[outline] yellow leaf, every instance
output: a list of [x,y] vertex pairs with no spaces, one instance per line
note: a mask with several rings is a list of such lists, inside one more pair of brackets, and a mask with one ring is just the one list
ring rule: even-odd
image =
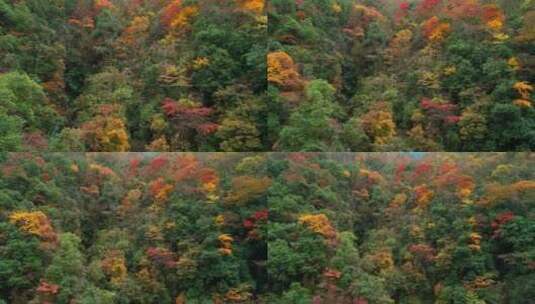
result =
[[515,70],[519,70],[520,66],[520,64],[517,58],[515,57],[511,57],[508,61],[508,65],[510,66],[512,70],[517,71]]
[[516,82],[513,87],[522,97],[524,99],[529,100],[530,98],[530,96],[529,96],[533,90],[533,86],[528,83],[528,82],[523,81],[521,82]]
[[532,106],[531,101],[523,99],[517,99],[513,101],[513,104],[519,107],[524,108],[531,108]]

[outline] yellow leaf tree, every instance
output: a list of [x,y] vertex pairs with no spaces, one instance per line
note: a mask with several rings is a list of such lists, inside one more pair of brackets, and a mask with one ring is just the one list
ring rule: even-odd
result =
[[54,247],[57,243],[58,239],[56,234],[47,216],[43,212],[39,211],[30,212],[26,211],[17,211],[9,214],[9,221],[13,224],[19,226],[20,229],[26,233],[37,236],[43,241],[42,245],[45,247]]
[[300,216],[298,220],[300,224],[307,226],[311,230],[325,237],[326,238],[331,239],[336,238],[337,233],[331,224],[329,220],[325,214],[307,214]]
[[268,70],[267,71],[268,77],[268,81],[284,90],[290,91],[302,88],[303,84],[301,77],[298,72],[295,64],[292,58],[286,53],[281,51],[277,51],[268,54],[267,59]]
[[265,1],[263,0],[236,0],[237,3],[239,7],[245,10],[255,13],[259,14],[263,12],[265,5]]

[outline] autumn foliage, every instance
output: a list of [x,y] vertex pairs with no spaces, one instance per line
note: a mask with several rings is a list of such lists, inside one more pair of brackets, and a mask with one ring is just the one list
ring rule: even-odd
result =
[[82,126],[83,136],[85,139],[93,149],[108,152],[124,152],[130,150],[129,138],[124,121],[121,117],[117,116],[116,112],[118,109],[118,105],[104,105],[100,107],[100,114],[90,121],[89,121]]
[[307,214],[299,217],[299,222],[307,227],[314,232],[320,234],[326,238],[331,239],[336,237],[336,230],[332,226],[329,220],[326,215],[322,214],[317,214],[315,215],[311,214]]
[[[271,5],[273,12],[268,11],[270,23],[268,34],[270,38],[268,60],[268,94],[274,104],[283,103],[280,113],[280,141],[273,146],[277,151],[430,151],[492,151],[531,150],[533,97],[529,82],[533,67],[520,49],[528,48],[530,32],[527,25],[533,24],[528,4],[513,7],[502,1],[461,0],[363,1],[352,3],[340,1],[323,2],[286,0]],[[306,108],[300,100],[306,100],[307,87],[324,80],[335,89],[328,104],[320,107],[323,111]],[[300,79],[304,85],[303,89],[285,87],[285,82],[291,79]],[[314,131],[313,127],[305,125],[304,120],[320,127],[323,132]],[[299,123],[285,117],[297,117],[303,120]],[[295,125],[304,126],[297,133]]]
[[392,113],[387,110],[378,110],[382,106],[377,106],[377,110],[372,110],[364,115],[362,118],[362,126],[365,131],[373,140],[375,144],[382,145],[388,143],[396,134],[396,126],[393,120]]
[[295,64],[293,60],[287,53],[283,52],[272,52],[267,55],[267,77],[268,81],[278,86],[284,90],[294,90],[298,89],[302,87],[302,81]]
[[218,238],[220,245],[219,249],[217,250],[223,255],[231,255],[232,253],[232,243],[234,240],[230,235],[226,234],[223,234],[218,237]]
[[491,204],[499,202],[503,202],[505,200],[509,200],[513,198],[517,198],[525,194],[527,195],[535,193],[535,182],[531,180],[522,180],[512,184],[504,185],[496,183],[489,184],[486,190],[486,194],[481,203],[487,204]]
[[173,0],[165,7],[161,15],[161,22],[167,27],[174,29],[178,29],[183,28],[188,24],[190,20],[198,14],[198,8],[195,6],[186,6],[182,4],[183,0]]
[[[64,297],[77,300],[104,299],[117,290],[128,300],[195,301],[230,303],[265,302],[294,303],[292,294],[311,303],[323,301],[342,304],[365,303],[391,303],[408,299],[452,299],[470,297],[486,301],[504,294],[514,299],[525,299],[530,291],[507,287],[518,281],[532,282],[525,276],[533,267],[530,257],[532,246],[534,180],[532,172],[535,160],[532,153],[297,153],[250,154],[249,153],[207,154],[175,153],[124,154],[106,153],[82,154],[52,154],[8,153],[0,162],[0,191],[3,203],[0,213],[0,260],[4,271],[0,271],[0,280],[8,289],[0,288],[0,299],[6,299],[15,294],[26,302],[55,302]],[[223,287],[212,282],[226,282]]]
[[105,258],[101,261],[101,266],[103,270],[109,278],[111,283],[117,285],[121,284],[125,280],[127,273],[127,269],[125,263],[125,259],[123,253],[115,250],[109,252]]
[[483,7],[482,18],[483,20],[489,28],[495,31],[497,31],[501,30],[504,25],[505,19],[504,13],[501,10],[497,5],[493,4],[490,4]]
[[56,233],[53,228],[49,219],[44,213],[40,211],[29,212],[23,211],[15,212],[9,215],[9,221],[13,224],[18,225],[22,231],[29,234],[34,235],[40,238],[44,247],[54,247],[57,242],[57,237]]
[[422,30],[424,35],[429,41],[434,42],[441,42],[448,35],[451,30],[450,24],[446,22],[441,22],[438,17],[434,16],[424,22],[422,26]]
[[146,253],[150,260],[158,265],[168,268],[173,268],[177,266],[176,258],[174,253],[166,248],[151,247],[146,250]]
[[245,10],[250,11],[254,13],[259,14],[264,10],[265,5],[265,1],[263,0],[236,0],[238,4],[239,7]]
[[234,178],[232,182],[232,188],[228,195],[225,198],[225,202],[231,204],[239,204],[237,205],[245,204],[260,197],[266,193],[271,184],[271,180],[267,177],[258,178],[249,176],[239,176]]
[[[275,190],[281,196],[273,201],[270,219],[274,224],[271,233],[276,235],[270,243],[270,274],[281,281],[298,282],[300,287],[296,285],[277,286],[281,296],[288,292],[300,292],[314,303],[321,303],[326,299],[334,303],[392,303],[411,298],[425,299],[422,290],[428,290],[434,299],[451,299],[460,298],[488,299],[489,288],[497,288],[495,295],[507,292],[497,286],[507,280],[498,274],[508,273],[512,267],[520,271],[529,271],[526,253],[532,246],[525,243],[517,250],[510,247],[513,243],[519,246],[520,232],[531,227],[533,209],[529,202],[533,194],[531,190],[533,155],[527,153],[515,155],[504,153],[447,153],[319,154],[291,155],[289,162],[298,161],[303,175],[308,176],[297,183],[282,181],[277,185],[285,190]],[[302,265],[297,271],[301,276],[291,277],[292,269],[280,268],[283,265]],[[480,257],[498,259],[483,266]],[[305,274],[315,278],[316,283],[308,283]],[[420,288],[406,290],[407,282]],[[307,271],[309,266],[322,270],[313,273]],[[523,180],[520,176],[528,173],[530,180]],[[450,291],[453,286],[460,286],[454,293]],[[397,281],[399,275],[403,276],[404,282]],[[373,292],[365,291],[364,286],[370,287]],[[468,266],[473,272],[469,274],[465,272]],[[513,210],[523,210],[522,216]],[[512,291],[517,296],[523,292]],[[324,242],[335,237],[336,241]],[[359,290],[354,295],[350,290]],[[490,197],[496,197],[491,204]],[[286,171],[296,170],[290,167]]]
[[150,191],[156,201],[160,203],[165,202],[174,188],[174,186],[165,182],[163,178],[162,179],[161,177],[156,180],[151,182],[149,186],[150,187]]
[[[37,4],[25,1],[2,4],[1,58],[0,93],[7,98],[0,108],[0,119],[6,123],[0,132],[0,151],[124,152],[133,151],[233,151],[265,150],[268,145],[259,130],[266,112],[262,107],[266,93],[266,59],[265,40],[268,23],[265,0],[196,1],[188,0],[109,0],[67,1],[43,0]],[[240,133],[244,125],[248,125],[247,141]]]

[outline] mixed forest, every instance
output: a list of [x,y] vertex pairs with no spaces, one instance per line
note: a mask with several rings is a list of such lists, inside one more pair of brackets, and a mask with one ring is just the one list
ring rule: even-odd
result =
[[266,65],[267,17],[264,13],[264,0],[27,0],[16,1],[0,0],[0,151],[86,151],[109,152],[140,151],[243,151],[264,150],[265,142],[263,117],[265,108],[262,98],[266,90]]
[[187,154],[173,153],[117,154],[51,153],[47,154],[12,153],[0,155],[0,303],[26,304],[191,303],[363,304],[424,303],[451,304],[531,303],[535,296],[535,156],[531,153],[337,153]]
[[323,154],[316,155],[295,153],[273,158],[273,183],[268,196],[269,215],[267,267],[271,297],[268,303],[294,304],[417,304],[432,303],[439,304],[532,303],[535,298],[535,154],[496,154],[436,153],[420,155],[391,153]]
[[271,180],[263,169],[262,157],[233,154],[162,154],[158,155],[113,153],[79,154],[32,154],[12,153],[3,158],[0,164],[0,304],[95,304],[130,303],[149,304],[259,303],[258,297],[267,290],[266,260],[267,256],[266,230],[268,214],[266,196]]
[[535,148],[534,82],[535,4],[532,0],[279,0],[40,0],[0,1],[0,150],[7,151],[267,151],[523,151]]
[[273,0],[268,3],[268,53],[267,57],[270,107],[268,125],[276,130],[275,150],[286,151],[498,151],[530,150],[535,147],[535,114],[533,106],[533,92],[535,52],[535,2],[530,0]]
[[[421,304],[535,304],[535,153],[535,110],[535,0],[0,0],[0,304]],[[434,151],[464,151],[473,153],[426,153]]]

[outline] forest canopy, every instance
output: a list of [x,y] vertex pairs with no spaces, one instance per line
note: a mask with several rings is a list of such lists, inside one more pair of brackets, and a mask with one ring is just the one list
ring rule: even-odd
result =
[[271,183],[263,156],[242,154],[134,154],[114,153],[80,154],[32,154],[12,153],[0,160],[0,303],[112,304],[116,303],[253,303],[266,291],[267,281],[266,262],[267,254],[266,231],[268,215],[266,196]]
[[442,304],[523,303],[535,297],[535,154],[531,153],[266,153],[182,154],[178,153],[112,154],[55,153],[41,154],[13,153],[1,155],[0,164],[0,303],[68,304],[121,303],[212,303],[343,304],[438,303]]
[[287,0],[172,0],[0,0],[0,151],[74,151],[113,152],[136,151],[513,151],[528,151],[535,148],[534,76],[535,2],[531,0]]
[[267,58],[270,105],[277,109],[278,133],[275,149],[281,151],[495,151],[532,150],[535,146],[535,114],[533,106],[533,92],[535,52],[534,28],[535,1],[480,0],[274,0],[269,2],[268,53]]
[[273,157],[277,170],[268,198],[269,215],[267,268],[271,303],[337,303],[342,304],[435,303],[439,304],[510,303],[527,303],[535,297],[535,269],[534,265],[535,243],[535,159],[533,153],[517,154],[484,153],[480,154],[454,153],[409,154],[403,153],[330,153],[321,154],[291,153]]
[[266,143],[264,128],[266,79],[265,74],[267,20],[263,0],[175,0],[171,1],[149,0],[34,0],[12,1],[0,0],[0,151],[34,150],[41,151],[86,151],[109,152],[140,151],[244,151],[264,150]]

